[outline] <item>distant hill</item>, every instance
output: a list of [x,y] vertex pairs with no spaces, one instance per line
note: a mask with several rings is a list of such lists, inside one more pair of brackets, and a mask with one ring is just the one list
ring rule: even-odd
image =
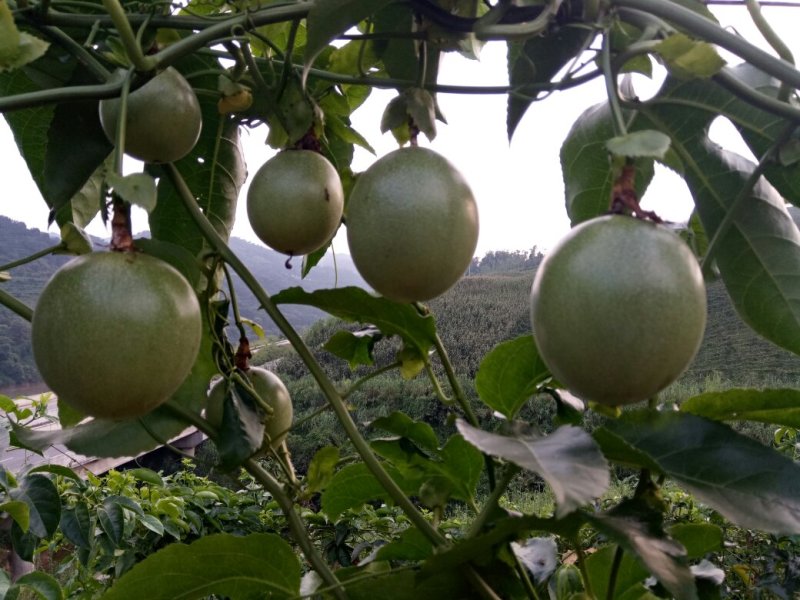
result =
[[[270,295],[289,286],[301,286],[308,290],[334,286],[338,280],[338,286],[365,285],[355,269],[348,255],[336,256],[336,270],[329,254],[305,279],[301,279],[301,259],[292,260],[292,269],[285,268],[286,257],[267,248],[238,239],[232,239],[231,245]],[[0,389],[20,384],[37,383],[40,379],[30,350],[30,324],[0,305]],[[27,228],[25,224],[0,216],[0,266],[28,256],[58,243],[58,239],[49,233]],[[11,280],[1,284],[4,290],[33,307],[40,292],[54,271],[71,257],[51,255],[11,270]],[[237,297],[242,315],[260,324],[268,333],[278,334],[277,328],[259,308],[259,304],[239,279],[235,277]],[[284,312],[291,323],[302,331],[323,316],[322,312],[310,307],[286,306]],[[103,241],[96,240],[98,247]]]

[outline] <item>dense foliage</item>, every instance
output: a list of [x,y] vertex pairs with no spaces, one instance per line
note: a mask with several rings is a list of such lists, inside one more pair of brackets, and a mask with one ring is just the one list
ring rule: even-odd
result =
[[[800,233],[785,204],[799,205],[796,89],[800,86],[792,57],[753,1],[747,1],[754,22],[780,58],[758,49],[720,24],[704,3],[682,0],[549,1],[324,0],[256,4],[192,1],[176,6],[153,2],[0,1],[0,108],[44,199],[43,213],[61,228],[57,248],[42,248],[5,266],[13,278],[21,266],[55,250],[78,254],[92,251],[82,228],[99,213],[109,221],[111,252],[143,253],[172,264],[189,283],[202,307],[203,335],[191,372],[166,403],[134,420],[86,418],[64,402],[58,408],[61,428],[30,427],[42,408],[17,406],[4,397],[14,445],[38,450],[58,443],[77,453],[99,457],[135,456],[194,426],[209,436],[217,452],[217,470],[248,473],[258,495],[254,503],[283,519],[263,530],[214,533],[207,519],[229,496],[211,489],[207,504],[195,502],[193,489],[169,493],[184,501],[153,501],[123,474],[110,482],[112,494],[84,500],[88,485],[66,468],[34,469],[0,476],[0,507],[11,521],[10,540],[17,557],[30,557],[61,534],[78,549],[78,573],[88,581],[113,576],[104,598],[672,598],[693,600],[756,587],[725,551],[725,529],[753,533],[776,549],[764,554],[758,582],[792,595],[797,588],[794,563],[777,566],[800,534],[800,473],[791,445],[795,439],[800,391],[743,387],[656,398],[623,410],[582,401],[555,379],[537,349],[527,320],[503,309],[482,291],[487,275],[467,279],[448,335],[447,319],[436,321],[436,302],[450,303],[452,295],[428,304],[396,302],[356,287],[311,290],[258,279],[229,239],[248,165],[240,144],[241,130],[265,122],[275,150],[321,152],[335,167],[346,196],[359,188],[352,166],[355,145],[372,150],[350,117],[376,87],[395,89],[380,126],[402,145],[434,139],[440,114],[438,93],[498,92],[463,81],[445,86],[437,80],[444,51],[474,56],[487,40],[508,44],[508,134],[510,138],[538,97],[602,78],[608,100],[588,108],[575,122],[561,149],[567,213],[574,226],[608,212],[661,223],[639,205],[656,162],[669,166],[687,182],[695,206],[685,225],[674,227],[693,250],[708,281],[718,277],[739,317],[772,345],[800,354]],[[170,66],[191,83],[188,97],[175,96],[178,110],[197,97],[203,131],[187,156],[168,163],[155,154],[140,173],[122,171],[126,143],[144,133],[149,142],[163,135],[163,127],[128,123],[137,92]],[[275,411],[249,382],[248,320],[241,311],[240,290],[247,289],[296,354],[280,358],[298,404],[290,438],[300,435],[310,458],[301,473],[284,444],[274,448],[263,436]],[[312,306],[354,326],[343,330],[327,321],[313,334],[336,328],[321,347],[341,362],[321,358],[286,317],[290,306]],[[756,157],[755,163],[714,144],[707,137],[711,122],[724,115]],[[6,597],[16,598],[23,587],[53,598],[65,591],[51,574],[29,573],[8,587]],[[532,486],[552,495],[544,510],[517,512],[507,501],[513,491]],[[652,99],[639,98],[626,74],[651,74],[657,62],[668,74]],[[220,425],[204,416],[210,382],[227,380]],[[432,246],[451,224],[446,213],[419,206]],[[0,282],[0,302],[22,320],[35,315],[29,303]],[[119,97],[120,117],[113,131],[102,131],[97,104]],[[383,276],[429,273],[427,255],[391,265]],[[149,212],[150,239],[133,239],[131,204]],[[300,275],[314,274],[327,246],[295,261]],[[751,435],[739,424],[752,422],[777,430],[774,442]],[[521,276],[491,281],[501,295],[526,286]],[[671,499],[686,493],[702,510],[676,514]],[[595,371],[614,358],[596,351],[581,367]],[[380,380],[390,372],[401,374],[390,401]],[[375,236],[374,261],[392,252],[384,245],[392,236]],[[631,479],[623,495],[609,493],[614,477]],[[725,48],[744,62],[727,66],[717,48]],[[627,256],[614,257],[607,269],[625,270]],[[164,534],[190,542],[163,545]],[[441,195],[448,196],[458,178],[450,178]],[[374,223],[375,231],[391,231],[391,223]],[[70,340],[53,340],[56,355]],[[121,299],[105,310],[129,309]]]

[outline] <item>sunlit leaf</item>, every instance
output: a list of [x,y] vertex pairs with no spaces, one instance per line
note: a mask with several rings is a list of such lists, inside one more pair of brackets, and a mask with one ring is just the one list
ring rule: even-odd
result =
[[793,389],[733,389],[720,392],[707,392],[688,399],[681,404],[680,411],[716,420],[738,420],[755,421],[795,428],[800,428],[800,391]]

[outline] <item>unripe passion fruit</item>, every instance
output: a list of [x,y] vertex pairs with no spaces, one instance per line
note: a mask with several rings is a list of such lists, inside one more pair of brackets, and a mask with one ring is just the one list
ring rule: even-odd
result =
[[35,361],[45,382],[60,399],[84,414],[107,419],[127,419],[146,414],[169,398],[189,374],[199,350],[202,324],[199,303],[190,285],[178,271],[163,261],[143,254],[112,252],[97,252],[77,257],[59,269],[49,281],[39,298],[32,322],[32,342]]
[[332,164],[321,154],[308,150],[286,150],[278,154],[261,166],[254,176],[247,194],[248,219],[254,231],[263,242],[271,248],[288,255],[305,255],[318,249],[331,239],[340,223],[344,204],[344,195],[340,178]]
[[682,240],[662,226],[625,216],[603,216],[578,225],[545,257],[534,278],[531,296],[531,316],[533,331],[541,357],[557,380],[581,398],[607,405],[624,405],[649,398],[675,380],[690,364],[702,340],[706,319],[706,293],[701,271],[693,254]]
[[452,164],[439,154],[422,147],[408,147],[396,150],[377,161],[359,177],[352,191],[346,210],[347,237],[352,257],[358,271],[375,290],[387,298],[402,302],[424,301],[440,295],[457,282],[465,272],[472,258],[477,243],[479,227],[477,205],[468,184]]
[[[286,387],[278,376],[268,370],[257,367],[250,367],[245,373],[254,390],[273,410],[273,414],[265,421],[264,439],[265,447],[268,442],[273,449],[277,449],[286,438],[293,421],[293,407],[289,393]],[[210,424],[217,428],[223,423],[226,383],[223,379],[213,384],[210,390],[206,412],[206,418]]]
[[[200,135],[202,120],[200,105],[192,87],[178,71],[170,67],[160,73],[128,95],[125,144],[125,152],[131,156],[146,162],[156,163],[171,162],[181,159],[193,149]],[[99,106],[101,125],[108,139],[114,144],[116,137],[120,98],[101,100]]]

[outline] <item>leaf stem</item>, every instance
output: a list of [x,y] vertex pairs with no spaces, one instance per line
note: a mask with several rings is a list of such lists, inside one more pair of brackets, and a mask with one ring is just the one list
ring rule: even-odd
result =
[[[146,73],[152,71],[158,66],[158,62],[156,58],[152,56],[146,57],[143,53],[128,19],[123,9],[118,0],[102,0],[102,4],[108,13],[119,35],[127,55],[137,72]],[[149,15],[146,15],[145,22],[149,19]]]
[[611,37],[610,30],[607,29],[604,33],[601,54],[601,64],[604,77],[607,95],[612,116],[612,120],[614,131],[616,136],[623,136],[627,134],[627,128],[620,105],[619,96],[617,88],[616,75],[611,62]]
[[34,311],[24,303],[2,289],[0,287],[0,303],[27,321],[32,321]]
[[[794,57],[792,52],[775,31],[770,24],[764,17],[758,0],[746,0],[746,6],[753,22],[766,41],[775,51],[779,57],[791,64],[794,65]],[[783,82],[778,95],[778,99],[784,102],[788,100],[792,91],[792,87]]]
[[624,552],[621,546],[618,545],[615,552],[609,576],[609,580],[606,597],[606,600],[613,600],[615,592],[616,584]]
[[491,514],[497,507],[500,499],[513,479],[519,472],[520,468],[510,463],[506,465],[501,478],[495,486],[480,512],[471,524],[466,537],[470,538],[479,534],[486,524]]
[[64,241],[58,244],[41,250],[31,255],[11,262],[4,265],[0,265],[0,271],[6,271],[27,264],[45,256],[49,255],[57,251],[65,248]]
[[339,393],[300,336],[283,315],[249,270],[219,235],[200,209],[191,192],[173,163],[165,165],[166,172],[188,212],[206,239],[219,254],[235,271],[253,293],[264,310],[292,345],[309,370],[333,409],[346,433],[369,470],[393,500],[404,512],[409,519],[436,547],[448,544],[443,535],[430,524],[382,466],[359,431]]

